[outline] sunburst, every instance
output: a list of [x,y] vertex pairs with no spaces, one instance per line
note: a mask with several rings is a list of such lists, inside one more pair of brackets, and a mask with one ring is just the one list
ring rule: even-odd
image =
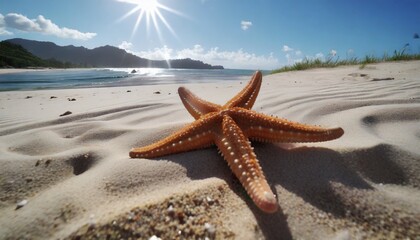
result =
[[173,13],[178,15],[183,16],[183,14],[177,11],[162,4],[157,0],[117,0],[117,1],[135,5],[133,6],[135,7],[119,19],[121,21],[134,14],[138,13],[137,19],[133,28],[132,32],[132,36],[134,36],[143,18],[147,19],[146,20],[146,24],[148,35],[150,32],[150,27],[151,21],[161,41],[163,40],[162,35],[159,24],[159,21],[163,23],[168,30],[176,37],[177,37],[175,32],[170,25],[163,15],[161,11],[162,10]]

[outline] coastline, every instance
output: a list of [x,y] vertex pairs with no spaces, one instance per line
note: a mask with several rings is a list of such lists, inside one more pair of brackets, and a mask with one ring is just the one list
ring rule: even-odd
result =
[[24,91],[38,90],[96,88],[141,86],[144,85],[160,85],[173,84],[177,85],[193,83],[194,84],[237,81],[247,81],[250,75],[254,74],[252,70],[247,70],[225,69],[221,70],[205,69],[169,69],[147,68],[136,68],[138,69],[126,68],[69,68],[67,69],[51,69],[35,71],[23,73],[20,69],[14,70],[16,73],[0,75],[0,91],[15,91],[26,90]]
[[[199,221],[191,221],[187,227],[199,237],[208,234],[209,238],[266,239],[282,236],[286,239],[304,239],[401,238],[419,236],[420,196],[420,153],[419,149],[420,89],[420,61],[371,64],[362,69],[352,66],[291,72],[264,76],[260,93],[253,109],[259,112],[305,123],[329,127],[340,126],[346,133],[340,138],[330,142],[289,144],[252,143],[271,187],[277,196],[280,211],[271,215],[263,213],[256,208],[214,147],[206,149],[151,159],[129,159],[128,152],[131,148],[150,144],[194,120],[183,107],[177,92],[178,85],[160,85],[54,90],[0,92],[0,134],[1,168],[0,238],[71,238],[110,231],[116,235],[131,224],[139,212],[144,216],[159,209],[168,211],[170,201],[178,207],[180,216],[204,217]],[[244,87],[245,82],[185,84],[193,93],[208,101],[223,104]],[[160,221],[163,231],[177,233],[176,224],[179,218],[171,218],[167,222],[151,216],[149,220],[142,219],[144,238],[158,235],[148,227]],[[17,210],[16,203],[27,200],[25,205]],[[112,227],[115,220],[120,228]],[[72,113],[61,117],[67,111]]]
[[0,68],[0,74],[18,73],[27,72],[44,71],[52,70],[54,69],[48,68]]
[[0,74],[18,73],[31,72],[51,71],[56,71],[67,70],[71,71],[72,70],[84,70],[101,69],[99,68],[55,68],[48,67],[44,68],[0,68]]

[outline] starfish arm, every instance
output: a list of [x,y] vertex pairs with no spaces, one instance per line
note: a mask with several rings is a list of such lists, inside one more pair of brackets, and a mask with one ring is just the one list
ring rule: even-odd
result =
[[239,180],[257,206],[264,211],[270,213],[277,211],[278,205],[276,198],[269,186],[264,175],[254,152],[248,140],[241,130],[236,124],[230,116],[224,114],[222,126],[222,132],[215,140],[215,142],[232,171]]
[[235,119],[244,131],[245,135],[254,140],[270,142],[316,142],[327,141],[339,138],[344,134],[344,130],[340,127],[334,128],[324,128],[316,126],[303,124],[265,115],[254,111],[242,109],[236,109],[231,116]]
[[249,139],[268,142],[316,142],[332,140],[341,137],[344,133],[343,128],[325,128],[302,124],[275,117],[271,117],[251,110],[254,104],[260,89],[262,81],[262,73],[257,71],[245,88],[223,106],[218,105],[201,99],[182,86],[178,90],[181,100],[188,111],[196,120],[191,124],[157,142],[147,146],[132,149],[129,154],[131,158],[150,158],[203,148],[216,144],[220,152],[255,204],[263,211],[270,213],[276,212],[278,208],[277,200],[266,180],[252,147]]
[[226,109],[233,107],[241,107],[247,109],[251,109],[253,106],[258,95],[262,82],[262,74],[260,71],[256,71],[251,80],[244,89],[240,92],[223,106],[225,110]]
[[147,146],[132,149],[129,154],[131,158],[151,158],[156,157],[198,149],[204,148],[213,145],[212,128],[215,125],[218,118],[221,119],[215,114],[211,114],[206,118],[200,119],[187,126],[165,138],[157,142]]
[[181,87],[177,89],[182,102],[188,111],[195,119],[199,119],[202,115],[204,115],[208,113],[217,111],[221,109],[221,106],[207,101],[200,98],[195,95],[190,91],[183,87]]

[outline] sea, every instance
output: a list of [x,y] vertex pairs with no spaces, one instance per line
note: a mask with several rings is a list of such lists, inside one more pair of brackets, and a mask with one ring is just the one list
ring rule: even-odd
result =
[[0,91],[34,90],[55,89],[86,88],[129,86],[165,84],[208,83],[228,81],[245,81],[249,80],[254,72],[254,70],[220,69],[171,69],[149,68],[100,68],[96,69],[52,69],[0,74]]

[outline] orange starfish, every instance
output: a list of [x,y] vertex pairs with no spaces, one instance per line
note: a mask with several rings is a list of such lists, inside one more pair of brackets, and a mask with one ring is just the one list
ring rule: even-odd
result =
[[278,205],[276,198],[269,186],[263,173],[249,140],[276,142],[316,142],[337,139],[345,133],[342,128],[327,129],[315,126],[306,125],[266,115],[250,110],[255,101],[262,83],[262,73],[257,71],[245,88],[223,106],[212,103],[199,98],[185,88],[180,87],[178,91],[183,104],[196,121],[167,137],[146,147],[135,148],[130,151],[130,158],[150,158],[208,147],[215,144],[233,172],[258,207],[265,212],[272,213],[277,211]]

